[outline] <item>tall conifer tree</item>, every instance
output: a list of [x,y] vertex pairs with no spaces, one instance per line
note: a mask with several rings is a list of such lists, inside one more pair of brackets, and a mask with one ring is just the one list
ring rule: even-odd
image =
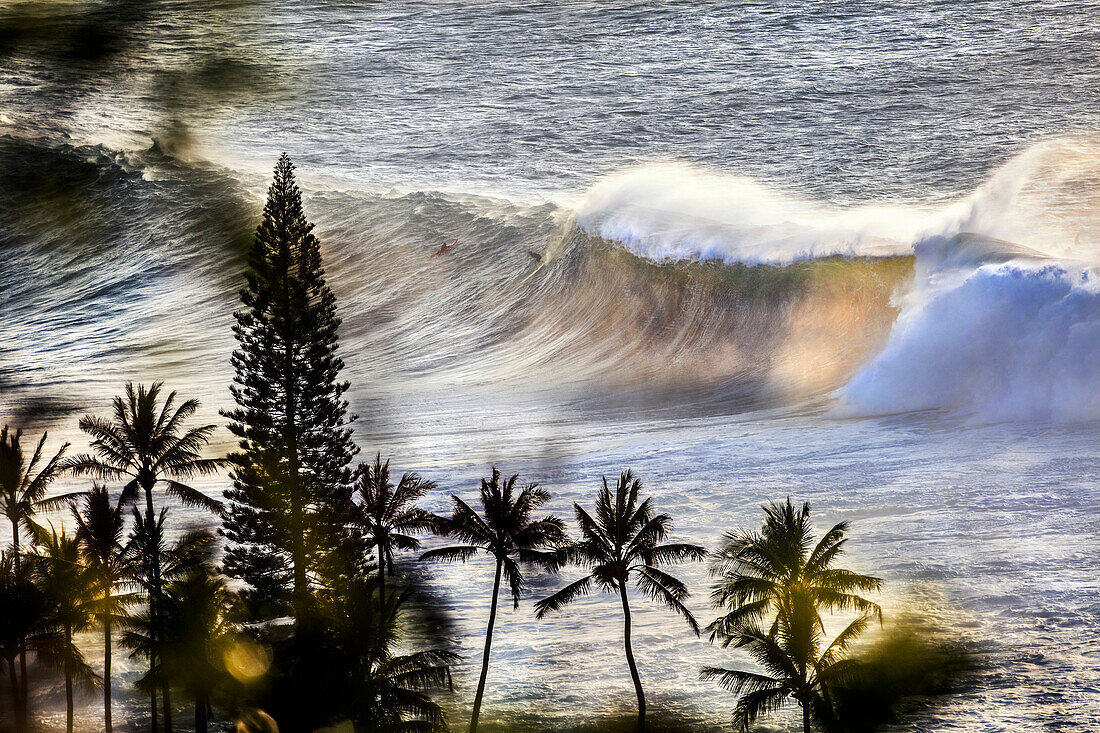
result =
[[223,565],[228,575],[245,580],[252,589],[247,595],[256,608],[267,606],[267,614],[284,612],[289,601],[300,622],[309,607],[312,585],[328,563],[326,557],[347,538],[342,526],[351,497],[350,463],[357,450],[352,441],[345,395],[349,383],[337,380],[344,363],[337,355],[339,323],[335,298],[324,278],[319,244],[306,217],[290,159],[284,154],[276,165],[263,216],[250,253],[247,286],[240,294],[244,308],[235,314],[238,346],[231,359],[237,375],[231,390],[238,407],[222,414],[232,421],[228,428],[239,438],[240,451],[229,456],[233,469],[234,487],[226,492],[229,506],[223,532],[229,541]]

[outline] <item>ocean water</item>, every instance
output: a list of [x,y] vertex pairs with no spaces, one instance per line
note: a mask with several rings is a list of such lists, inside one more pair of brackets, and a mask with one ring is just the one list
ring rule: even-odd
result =
[[[900,730],[1067,731],[1100,729],[1100,270],[1100,16],[1090,2],[978,3],[949,0],[931,3],[528,3],[96,3],[72,13],[37,5],[31,20],[51,32],[18,42],[0,70],[0,419],[85,449],[76,418],[105,411],[125,380],[158,380],[202,402],[206,421],[229,405],[231,324],[242,268],[275,157],[285,149],[295,160],[343,319],[342,343],[358,445],[439,482],[431,508],[445,510],[449,493],[470,494],[492,464],[550,488],[556,513],[591,500],[600,478],[632,467],[684,539],[715,546],[724,530],[758,524],[760,503],[789,496],[811,502],[820,526],[851,520],[850,566],[885,577],[885,612],[923,609],[976,648],[983,665],[971,688],[938,707],[922,706]],[[556,617],[535,621],[529,604],[573,576],[531,578],[530,599],[498,620],[483,719],[573,725],[632,706],[615,599],[593,596]],[[733,697],[696,677],[699,665],[747,661],[692,637],[680,619],[637,599],[634,644],[652,708],[704,730],[723,726]],[[460,727],[477,678],[492,574],[487,564],[425,567],[406,560],[455,618],[459,695],[447,704]],[[57,52],[57,38],[85,38],[89,18],[103,29],[105,56]],[[711,619],[704,568],[681,568],[700,620]],[[121,709],[137,721],[142,701],[122,697]],[[220,476],[198,485],[216,495],[228,482]],[[449,255],[428,259],[441,243],[459,240]],[[82,711],[83,726],[95,730],[95,704]],[[223,428],[210,451],[232,446]],[[179,508],[180,524],[203,518]]]

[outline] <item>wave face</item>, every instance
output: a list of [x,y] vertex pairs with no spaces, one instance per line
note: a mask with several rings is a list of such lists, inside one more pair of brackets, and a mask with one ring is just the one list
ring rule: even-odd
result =
[[[711,261],[652,261],[578,227],[570,210],[548,204],[531,207],[479,198],[416,193],[396,196],[320,195],[312,201],[327,212],[328,228],[320,232],[336,254],[328,266],[343,300],[348,339],[373,353],[384,383],[400,391],[413,379],[429,384],[505,385],[621,393],[625,390],[648,392],[658,401],[714,402],[726,408],[776,402],[836,388],[881,345],[897,312],[889,301],[894,288],[911,272],[911,258],[867,259],[824,258],[780,266],[759,266]],[[453,255],[430,261],[425,243],[459,239]],[[348,243],[366,230],[371,237],[352,248]],[[351,219],[339,212],[360,211]]]

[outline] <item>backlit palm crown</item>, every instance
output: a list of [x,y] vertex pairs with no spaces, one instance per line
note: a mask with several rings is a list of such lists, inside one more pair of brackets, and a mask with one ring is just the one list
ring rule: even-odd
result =
[[132,512],[132,527],[130,543],[139,563],[149,563],[151,558],[155,558],[159,565],[160,587],[157,587],[155,578],[148,569],[135,577],[135,582],[148,593],[158,595],[167,592],[165,585],[183,578],[207,564],[212,564],[212,557],[215,550],[215,537],[212,531],[204,528],[191,529],[182,533],[169,545],[165,524],[169,509],[163,507],[158,514],[151,517],[134,508]]
[[98,678],[85,661],[82,653],[72,640],[73,634],[90,629],[93,623],[94,607],[91,600],[94,580],[81,559],[79,541],[63,530],[59,533],[51,527],[49,531],[41,527],[36,527],[36,547],[32,574],[38,587],[44,593],[50,608],[44,622],[44,628],[54,631],[53,643],[41,645],[37,650],[39,659],[88,688],[98,684]]
[[39,527],[37,532],[33,571],[37,577],[39,586],[54,603],[53,613],[58,617],[64,616],[74,624],[76,631],[87,627],[87,612],[91,577],[81,559],[78,539],[63,530],[59,533],[51,526],[49,530]]
[[[376,589],[360,584],[347,597],[347,612],[336,617],[334,632],[354,657],[355,671],[351,678],[357,729],[395,732],[393,733],[447,731],[443,709],[427,694],[433,689],[452,689],[450,667],[460,661],[459,655],[443,649],[426,649],[406,654],[398,654],[403,611],[410,592],[387,593],[379,605]],[[376,629],[377,633],[366,635],[361,633],[364,627]]]
[[468,560],[482,550],[502,562],[502,571],[510,586],[514,604],[518,608],[524,577],[517,562],[523,562],[554,570],[560,565],[562,558],[557,548],[565,541],[564,523],[557,517],[549,516],[533,521],[530,514],[550,499],[550,493],[534,484],[524,486],[519,492],[515,492],[516,475],[502,481],[498,470],[493,467],[491,479],[481,479],[480,498],[483,510],[481,516],[458,496],[452,496],[454,506],[452,516],[440,521],[437,531],[457,539],[465,544],[428,551],[421,558],[452,562]]
[[131,596],[121,596],[115,593],[117,587],[133,580],[133,575],[137,570],[136,558],[130,540],[124,541],[125,520],[124,503],[121,498],[114,500],[105,486],[95,484],[92,489],[83,496],[80,504],[71,507],[71,513],[76,526],[76,537],[80,544],[85,561],[97,580],[96,595],[99,615],[109,614],[112,620],[116,620],[125,604],[133,600]]
[[746,732],[755,720],[764,714],[775,712],[792,700],[802,705],[806,721],[811,722],[820,730],[831,731],[840,729],[829,698],[829,687],[852,672],[858,662],[846,657],[850,644],[860,636],[872,619],[870,615],[858,616],[826,646],[824,629],[818,614],[813,591],[798,587],[789,594],[785,607],[770,631],[761,628],[757,621],[742,622],[726,641],[746,651],[763,673],[704,666],[700,679],[715,679],[725,688],[738,695],[733,715],[734,726]]
[[71,507],[71,513],[76,526],[76,536],[81,544],[88,565],[95,571],[113,574],[122,569],[128,554],[127,545],[123,543],[125,524],[124,504],[113,501],[107,488],[99,484],[94,484],[91,490],[81,497],[83,503]]
[[162,405],[158,405],[162,384],[158,382],[150,386],[127,384],[125,397],[116,397],[113,402],[113,418],[109,419],[87,415],[79,421],[80,428],[91,436],[94,455],[84,454],[74,457],[70,463],[74,472],[109,480],[131,478],[124,488],[126,498],[135,498],[139,489],[150,490],[153,484],[162,482],[167,492],[187,504],[220,512],[223,505],[194,489],[168,477],[180,478],[214,473],[224,462],[220,459],[203,459],[199,453],[217,426],[209,425],[184,429],[184,422],[199,408],[198,400],[188,400],[176,407],[176,393],[171,391]]
[[814,545],[809,503],[796,511],[789,498],[782,504],[771,502],[765,508],[766,518],[760,532],[739,531],[726,534],[724,546],[717,552],[711,573],[718,577],[711,594],[714,605],[732,610],[710,624],[711,637],[727,645],[737,638],[739,626],[771,616],[778,617],[795,612],[796,604],[805,602],[819,626],[821,611],[852,611],[881,618],[881,607],[857,594],[880,589],[882,582],[880,578],[832,567],[832,563],[843,554],[848,523],[843,521],[835,525]]
[[706,549],[698,545],[679,543],[664,544],[673,523],[669,514],[654,514],[650,498],[638,502],[642,482],[627,471],[621,474],[615,489],[611,489],[605,477],[596,500],[594,517],[577,503],[574,508],[582,539],[569,547],[566,553],[571,560],[591,569],[590,574],[536,604],[537,616],[541,619],[547,612],[558,610],[576,598],[589,593],[593,583],[606,592],[617,592],[633,577],[636,587],[648,597],[664,604],[683,617],[695,633],[699,632],[697,623],[683,601],[690,595],[685,583],[656,567],[706,558]]
[[25,457],[21,444],[22,431],[10,432],[6,425],[0,432],[0,509],[13,525],[21,527],[32,533],[36,531],[31,519],[34,514],[56,508],[73,498],[76,494],[49,499],[45,496],[49,486],[65,469],[67,464],[61,458],[70,444],[66,443],[39,469],[47,436],[44,432],[28,462]]
[[432,530],[437,522],[429,512],[414,506],[415,502],[435,487],[435,482],[422,480],[418,474],[409,472],[403,474],[396,486],[390,480],[389,461],[381,462],[379,453],[374,463],[361,465],[355,488],[356,508],[356,519],[363,530],[369,542],[380,549],[380,562],[384,562],[387,573],[393,574],[393,550],[416,550],[420,548],[420,541],[412,535]]
[[[155,583],[149,568],[136,576],[136,580],[149,595],[156,595],[159,604],[163,604],[172,584],[186,578],[212,564],[215,541],[214,535],[210,531],[202,529],[190,530],[179,536],[170,546],[167,542],[164,525],[168,510],[163,508],[158,515],[151,517],[134,508],[132,514],[133,526],[131,542],[139,562],[148,563],[154,557],[159,560],[160,588]],[[159,627],[165,622],[153,618],[147,607],[125,620],[129,630],[122,637],[123,644],[134,651],[134,655],[148,659],[151,652],[157,651]]]

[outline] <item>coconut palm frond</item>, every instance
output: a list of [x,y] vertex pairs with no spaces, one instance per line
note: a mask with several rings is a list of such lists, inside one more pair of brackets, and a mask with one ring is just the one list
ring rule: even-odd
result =
[[166,488],[167,493],[176,498],[186,505],[205,509],[216,515],[221,515],[225,509],[222,502],[211,498],[191,487],[173,480],[165,479],[163,482]]
[[791,691],[782,687],[774,686],[767,688],[763,688],[739,697],[734,709],[732,720],[734,727],[740,731],[746,733],[758,718],[779,712],[790,697]]
[[550,596],[535,603],[536,617],[540,619],[544,617],[546,613],[559,610],[580,596],[587,596],[591,591],[592,577],[588,575],[568,585]]
[[692,544],[679,543],[660,545],[650,549],[643,555],[647,565],[674,565],[689,562],[704,561],[708,556],[708,552],[704,547]]
[[683,601],[689,594],[685,585],[677,579],[655,568],[642,566],[637,569],[635,579],[637,585],[647,597],[663,604],[674,611],[686,621],[689,627],[696,636],[700,636],[700,629],[698,623],[688,608],[684,605]]
[[465,562],[484,549],[478,546],[468,545],[466,546],[454,546],[434,549],[421,554],[420,560],[433,560],[451,563],[452,562]]

